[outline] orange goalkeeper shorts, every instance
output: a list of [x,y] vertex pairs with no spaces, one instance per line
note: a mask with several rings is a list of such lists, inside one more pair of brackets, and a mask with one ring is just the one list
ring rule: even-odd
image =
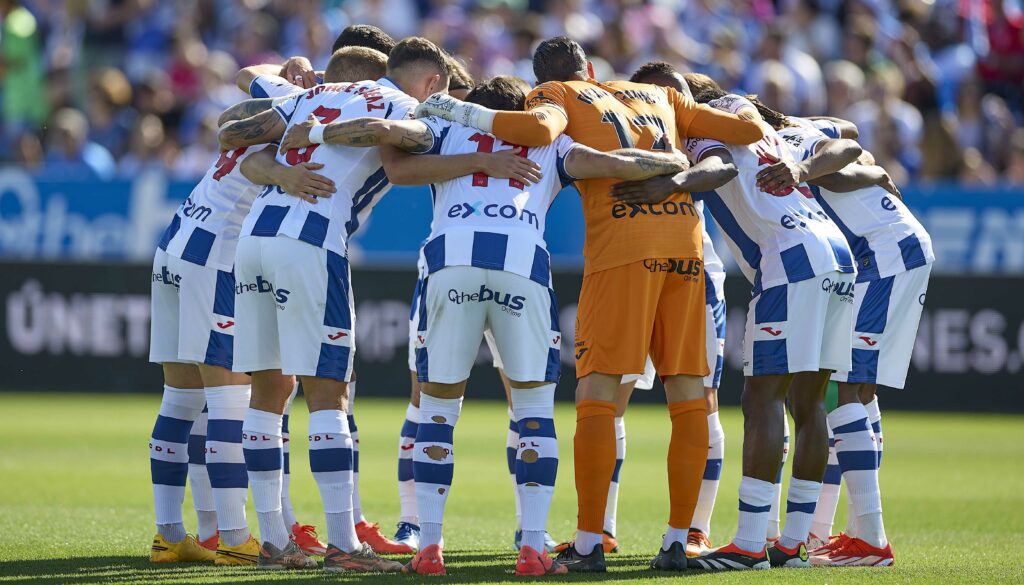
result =
[[647,259],[584,275],[578,307],[575,338],[576,376],[580,378],[594,372],[606,374],[638,374],[643,372],[648,354],[660,376],[682,375],[705,376],[709,373],[706,352],[704,264],[700,259]]

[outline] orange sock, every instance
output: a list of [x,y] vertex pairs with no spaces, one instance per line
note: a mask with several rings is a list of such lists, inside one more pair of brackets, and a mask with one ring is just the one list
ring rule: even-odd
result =
[[616,462],[616,442],[614,424],[616,408],[615,403],[610,401],[586,400],[577,404],[577,425],[574,440],[574,461],[578,502],[578,528],[584,531],[599,534],[603,531],[605,511],[609,487]]
[[670,507],[669,526],[680,529],[688,529],[691,525],[693,513],[696,506],[706,464],[709,441],[708,434],[706,403],[704,398],[668,404],[672,427],[668,456],[668,474],[670,498]]

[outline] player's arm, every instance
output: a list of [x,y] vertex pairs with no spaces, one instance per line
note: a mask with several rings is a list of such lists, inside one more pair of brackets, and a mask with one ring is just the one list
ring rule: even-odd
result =
[[757,186],[766,193],[777,193],[791,188],[797,185],[837,171],[855,161],[861,155],[862,149],[856,141],[848,139],[822,139],[814,145],[814,153],[802,161],[784,160],[777,161],[757,173]]
[[306,120],[291,126],[281,142],[281,151],[309,146],[313,144],[328,144],[355,147],[371,147],[383,145],[390,145],[410,153],[424,153],[430,151],[434,144],[434,135],[425,123],[418,120],[393,120],[370,117],[365,117],[333,122],[325,125],[320,124],[311,116]]
[[736,177],[738,170],[730,153],[725,148],[710,148],[701,153],[698,162],[687,169],[673,175],[655,177],[642,181],[632,181],[620,183],[612,186],[612,196],[625,203],[659,203],[675,193],[709,191],[720,187]]
[[271,98],[248,99],[232,106],[225,110],[218,119],[218,126],[222,126],[226,123],[251,117],[268,110],[272,107],[273,101]]
[[471,153],[452,155],[440,155],[436,154],[414,155],[394,147],[383,144],[379,150],[383,166],[391,183],[398,185],[421,185],[439,183],[482,172],[492,178],[505,178],[514,179],[527,185],[538,183],[543,177],[539,165],[520,155],[520,148],[502,150],[494,153]]
[[900,192],[885,169],[879,166],[855,163],[849,165],[838,171],[822,176],[810,181],[813,184],[836,193],[846,193],[873,186],[881,187],[898,198],[903,199]]
[[637,181],[661,175],[678,173],[689,166],[685,158],[678,154],[646,151],[638,149],[623,149],[607,152],[601,152],[577,143],[565,157],[564,164],[566,173],[576,179],[607,178],[616,178],[631,181]]
[[461,101],[445,94],[435,94],[419,105],[416,110],[416,117],[435,116],[479,129],[491,134],[508,143],[532,147],[550,145],[567,127],[568,119],[564,105],[565,97],[564,87],[557,83],[549,82],[539,86],[530,93],[526,101],[527,110],[523,112],[493,110],[479,105]]
[[829,122],[835,129],[838,133],[838,138],[851,139],[856,139],[860,136],[858,128],[854,123],[844,119],[826,116],[813,116],[806,118],[813,121],[820,121]]
[[[247,94],[249,94],[253,83],[257,77],[263,76],[268,77],[278,77],[282,66],[270,64],[259,64],[246,67],[240,70],[236,75],[236,86]],[[281,78],[282,83],[287,80]]]
[[233,150],[237,148],[269,143],[280,140],[286,128],[285,120],[273,109],[269,109],[254,116],[229,122],[221,127],[218,134],[218,138],[221,150]]
[[277,185],[285,192],[311,203],[316,204],[318,198],[329,198],[336,190],[334,182],[327,177],[314,172],[323,168],[321,163],[304,162],[294,166],[283,165],[276,161],[274,154],[275,150],[274,146],[269,146],[248,156],[240,165],[240,172],[251,182],[258,185]]
[[282,65],[270,64],[259,64],[246,67],[239,71],[236,77],[236,84],[242,91],[249,93],[253,82],[258,76],[279,77],[283,81],[297,86],[304,89],[312,87],[318,84],[317,75],[308,59],[300,56],[288,58]]
[[677,127],[680,138],[697,137],[709,138],[727,144],[745,145],[754,143],[764,138],[765,132],[755,108],[752,115],[747,115],[743,110],[735,114],[715,109],[705,104],[698,104],[673,89],[668,88],[669,99],[674,108]]

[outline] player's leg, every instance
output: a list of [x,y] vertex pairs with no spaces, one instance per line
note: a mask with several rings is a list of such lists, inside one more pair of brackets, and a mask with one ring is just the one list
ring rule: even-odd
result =
[[[726,306],[723,294],[714,293],[714,284],[705,272],[706,312],[706,327],[705,340],[708,364],[711,372],[704,380],[704,393],[707,406],[709,445],[704,473],[687,543],[686,555],[697,556],[712,548],[710,537],[710,522],[716,499],[724,458],[725,438],[718,411],[718,389],[724,364],[724,349],[726,325]],[[709,289],[715,294],[708,294]]]
[[667,526],[660,549],[651,566],[663,570],[684,570],[688,568],[686,546],[707,462],[709,435],[704,379],[710,372],[705,344],[706,334],[706,312],[704,274],[699,260],[668,260],[670,269],[666,274],[658,305],[650,352],[655,368],[664,381],[672,428],[668,454],[668,473],[670,508]]
[[770,544],[777,543],[781,536],[781,514],[782,482],[785,466],[787,462],[791,446],[791,441],[789,420],[788,415],[783,417],[784,431],[782,456],[778,474],[775,479],[774,488],[774,493],[769,518],[768,529],[766,535],[766,542]]
[[522,544],[516,566],[517,576],[533,576],[567,572],[566,568],[553,561],[547,554],[547,525],[558,466],[558,447],[553,415],[555,387],[561,372],[560,350],[561,342],[557,305],[554,294],[548,287],[518,275],[500,271],[486,271],[486,286],[494,295],[494,303],[487,303],[487,315],[496,351],[502,358],[503,371],[509,382],[509,396],[518,436],[515,463],[516,487],[521,505],[522,523]]
[[517,551],[521,548],[522,540],[522,511],[516,477],[516,455],[519,445],[519,431],[513,411],[510,381],[504,371],[504,366],[491,330],[484,330],[484,338],[492,357],[492,364],[498,373],[501,380],[506,400],[509,425],[506,435],[506,459],[509,475],[513,489],[516,522],[513,542],[514,547]]
[[[615,424],[616,452],[616,464],[609,487],[608,498],[605,511],[604,530],[602,543],[605,553],[611,553],[618,552],[618,545],[615,535],[617,531],[617,517],[619,486],[621,470],[625,460],[627,441],[624,417],[629,401],[634,390],[641,381],[641,377],[619,385],[615,398],[616,409]],[[653,383],[653,365],[648,361],[651,371],[651,378]]]
[[454,468],[453,435],[461,410],[465,386],[482,339],[486,320],[486,305],[478,293],[485,281],[484,269],[465,266],[444,267],[425,279],[417,335],[419,343],[416,352],[417,377],[420,382],[420,417],[413,452],[413,468],[421,532],[420,551],[406,567],[405,571],[426,574],[441,574],[445,572],[442,553],[444,508],[450,493]]
[[319,540],[315,525],[302,524],[298,520],[291,497],[291,460],[290,453],[292,442],[289,427],[292,407],[297,396],[300,385],[297,379],[293,379],[293,386],[282,417],[283,455],[283,464],[281,502],[282,513],[284,521],[290,532],[290,538],[305,554],[313,556],[323,556],[326,552],[326,544]]
[[[834,538],[831,535],[841,490],[842,472],[837,460],[834,436],[830,427],[829,432],[829,457],[821,493],[816,506],[807,546],[812,555],[824,547],[833,545],[834,541],[846,535],[841,535]],[[834,411],[838,406],[838,383],[836,379],[837,374],[833,374],[827,388],[825,404],[827,413]]]
[[614,419],[617,410],[614,399],[623,374],[641,371],[648,355],[662,275],[651,273],[640,262],[585,275],[579,301],[575,344],[578,382],[576,394],[577,425],[574,440],[574,451],[589,456],[574,458],[578,506],[578,523],[574,545],[561,553],[558,558],[573,571],[604,571],[603,538],[604,513],[607,505],[608,488],[615,470],[616,448]]
[[422,277],[416,283],[411,305],[409,325],[408,363],[410,373],[410,401],[406,409],[405,418],[399,434],[398,447],[397,473],[400,508],[400,515],[393,540],[414,550],[419,550],[420,534],[419,519],[416,504],[416,496],[412,456],[419,419],[420,385],[416,375],[416,349],[422,345],[418,337],[419,322],[426,317],[421,301],[424,294]]
[[216,551],[218,540],[218,528],[215,502],[206,460],[206,446],[208,419],[208,412],[205,406],[203,410],[193,424],[189,434],[188,451],[188,469],[189,485],[197,518],[196,538],[200,545],[212,551]]

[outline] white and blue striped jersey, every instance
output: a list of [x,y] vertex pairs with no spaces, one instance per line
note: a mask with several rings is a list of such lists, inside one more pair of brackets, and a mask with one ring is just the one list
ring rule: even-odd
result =
[[[496,179],[479,173],[432,185],[433,215],[430,234],[421,251],[429,274],[448,266],[472,266],[515,273],[546,286],[550,286],[550,259],[544,238],[546,214],[557,193],[575,180],[565,172],[564,160],[577,144],[568,137],[562,134],[551,145],[524,149],[522,155],[540,166],[543,177],[540,182],[527,186],[513,179]],[[516,147],[476,129],[434,118],[423,118],[423,122],[431,129],[434,137],[431,154],[451,155],[506,150]]]
[[294,94],[298,90],[302,90],[302,88],[288,82],[282,78],[275,76],[256,75],[250,84],[249,89],[249,95],[253,98],[276,98],[285,97]]
[[[934,255],[930,236],[901,200],[880,187],[874,186],[847,193],[837,193],[811,185],[811,189],[824,210],[835,222],[850,244],[858,273],[857,282],[866,282],[885,278],[934,262]],[[814,121],[797,118],[790,118],[797,126],[784,128],[778,132],[799,160],[811,157],[820,141],[839,136],[834,129]]]
[[[754,145],[732,146],[704,138],[691,138],[686,141],[686,154],[695,163],[714,149],[724,149],[731,153],[739,174],[727,183],[713,191],[696,194],[695,198],[702,199],[719,226],[744,275],[753,283],[755,295],[765,288],[806,280],[828,272],[854,273],[854,269],[849,246],[839,229],[815,200],[809,188],[804,183],[782,195],[775,195],[761,191],[757,185],[757,173],[777,160],[792,159],[792,154],[777,133],[766,127],[766,136]],[[729,95],[709,103],[712,107],[733,113],[755,106],[741,96]]]
[[[324,167],[320,173],[334,181],[337,190],[332,197],[310,203],[287,194],[275,186],[268,186],[259,194],[242,226],[242,234],[265,237],[286,236],[346,256],[348,239],[366,219],[373,206],[391,188],[376,148],[361,148],[322,144],[277,154],[278,162],[292,166],[305,162],[322,163]],[[273,107],[290,127],[313,115],[322,123],[365,117],[396,119],[408,118],[417,104],[416,100],[402,92],[387,77],[377,81],[320,85],[290,97],[279,98]]]
[[264,147],[238,148],[233,151],[223,151],[176,212],[157,245],[171,256],[203,266],[207,266],[228,272],[232,271],[236,247],[242,223],[253,201],[263,188],[248,181],[240,171],[240,164],[249,155]]
[[694,204],[702,227],[703,250],[706,296],[706,304],[714,305],[720,300],[724,300],[724,283],[726,275],[723,262],[715,251],[713,242],[707,229],[706,222],[707,220],[704,213],[705,208],[703,200],[696,200]]

